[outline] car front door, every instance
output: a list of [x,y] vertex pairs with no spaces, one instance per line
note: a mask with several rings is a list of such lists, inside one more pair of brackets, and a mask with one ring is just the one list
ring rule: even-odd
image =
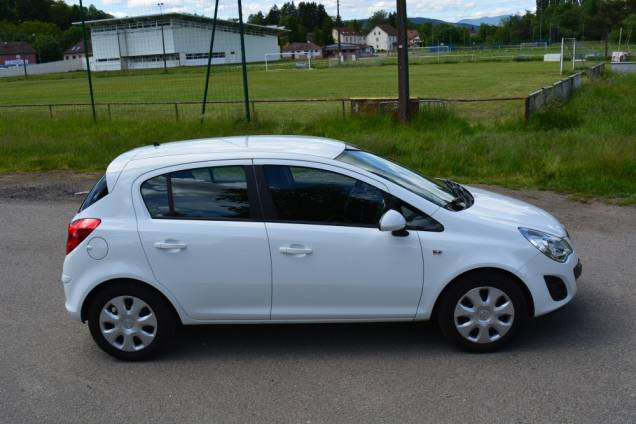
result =
[[191,318],[199,320],[264,320],[270,318],[271,300],[271,262],[265,226],[261,218],[251,161],[222,161],[208,166],[184,167],[158,172],[141,178],[132,188],[138,192],[136,205],[139,235],[145,252],[157,281],[171,291]]
[[381,216],[387,209],[385,188],[381,183],[343,169],[324,164],[263,160],[256,160],[255,164],[272,257],[273,292],[272,297],[272,320],[324,320],[409,319],[415,316],[423,285],[423,267],[421,249],[417,231],[396,235],[379,231],[378,224]]

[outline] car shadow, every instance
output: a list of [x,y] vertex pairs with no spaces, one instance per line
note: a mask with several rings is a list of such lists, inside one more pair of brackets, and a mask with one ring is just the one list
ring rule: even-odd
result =
[[[173,360],[215,358],[248,359],[252,358],[283,357],[305,358],[346,355],[414,355],[440,356],[459,351],[445,342],[435,322],[410,322],[404,323],[324,324],[213,325],[209,326],[187,326],[180,329],[174,340],[157,360]],[[495,354],[519,353],[537,351],[585,348],[593,348],[600,343],[610,343],[618,334],[603,320],[597,320],[589,312],[591,300],[575,299],[570,305],[549,315],[529,320],[509,346]]]

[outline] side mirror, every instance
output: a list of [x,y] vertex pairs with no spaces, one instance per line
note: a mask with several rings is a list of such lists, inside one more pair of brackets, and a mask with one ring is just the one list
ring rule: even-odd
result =
[[406,220],[402,214],[396,211],[391,209],[386,212],[381,218],[379,223],[379,227],[380,231],[387,232],[399,232],[405,229],[407,224]]

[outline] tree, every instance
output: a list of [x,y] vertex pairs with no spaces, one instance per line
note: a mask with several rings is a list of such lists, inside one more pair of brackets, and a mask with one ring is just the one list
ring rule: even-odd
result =
[[266,25],[266,19],[262,12],[260,10],[257,14],[253,14],[249,15],[248,19],[248,23],[258,25]]
[[385,10],[379,10],[374,12],[367,22],[367,31],[371,30],[375,27],[379,25],[388,24],[389,22],[389,13]]
[[54,61],[62,59],[62,49],[57,39],[51,35],[45,34],[36,37],[33,43],[33,47],[36,51],[40,62],[47,62]]

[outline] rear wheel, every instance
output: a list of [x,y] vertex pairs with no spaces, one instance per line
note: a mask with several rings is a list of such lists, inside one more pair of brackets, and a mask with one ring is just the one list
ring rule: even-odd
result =
[[92,298],[87,314],[91,335],[99,347],[107,353],[119,359],[126,360],[137,360],[145,358],[158,352],[167,339],[171,337],[174,332],[176,320],[170,306],[162,296],[147,288],[133,282],[111,284],[100,291]]
[[442,332],[447,339],[465,350],[475,352],[487,352],[496,350],[508,343],[520,326],[527,318],[528,312],[524,295],[517,282],[504,274],[483,272],[469,274],[454,283],[446,292],[439,305],[437,318]]

